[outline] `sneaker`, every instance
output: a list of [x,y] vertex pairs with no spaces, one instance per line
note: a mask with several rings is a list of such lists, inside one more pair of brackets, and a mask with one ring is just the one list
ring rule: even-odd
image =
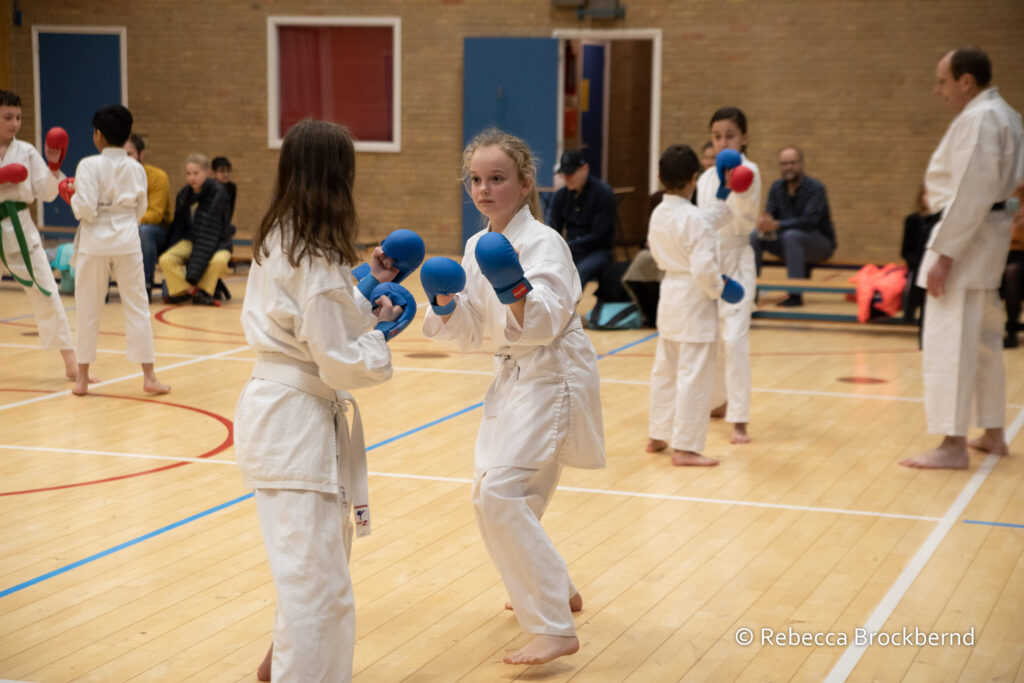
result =
[[178,295],[168,295],[163,297],[163,304],[177,304],[184,303],[192,299],[192,296],[186,292],[182,294]]
[[781,307],[799,307],[803,305],[802,295],[798,294],[790,294],[787,298],[776,304]]
[[221,304],[214,297],[203,290],[198,289],[192,297],[192,303],[195,305],[202,305],[219,307]]
[[1006,349],[1018,348],[1019,343],[1018,338],[1016,334],[1010,335],[1008,333],[1003,342],[1003,347]]

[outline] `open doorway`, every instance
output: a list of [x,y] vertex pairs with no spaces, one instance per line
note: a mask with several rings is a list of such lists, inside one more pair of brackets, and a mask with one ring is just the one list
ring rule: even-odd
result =
[[646,235],[650,195],[657,190],[657,160],[660,153],[660,72],[661,30],[583,31],[559,30],[554,33],[559,40],[559,119],[558,152],[579,148],[593,171],[612,186],[619,201],[616,243],[628,252],[617,257],[629,259],[630,248],[642,245]]

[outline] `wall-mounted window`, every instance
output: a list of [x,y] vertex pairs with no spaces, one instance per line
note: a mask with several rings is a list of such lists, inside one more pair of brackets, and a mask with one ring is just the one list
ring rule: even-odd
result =
[[268,18],[268,143],[271,148],[279,148],[287,129],[306,116],[339,122],[354,132],[356,151],[398,152],[401,143],[400,91],[401,82],[401,20],[396,17],[272,17]]

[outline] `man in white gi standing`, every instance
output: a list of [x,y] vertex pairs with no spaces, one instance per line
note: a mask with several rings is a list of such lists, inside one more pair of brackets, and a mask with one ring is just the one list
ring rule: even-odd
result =
[[[906,467],[963,469],[969,466],[968,447],[1002,455],[1009,453],[1004,432],[1006,402],[1001,337],[1003,318],[997,293],[1010,242],[1012,219],[1005,202],[1024,178],[1024,131],[1020,114],[1011,108],[991,85],[991,63],[982,49],[971,46],[947,53],[937,65],[935,92],[958,113],[931,159],[925,176],[926,198],[933,212],[942,211],[940,222],[933,228],[917,284],[927,290],[923,337],[923,372],[928,432],[945,436],[939,447],[900,462]],[[973,401],[977,424],[985,434],[968,442],[966,436]]]

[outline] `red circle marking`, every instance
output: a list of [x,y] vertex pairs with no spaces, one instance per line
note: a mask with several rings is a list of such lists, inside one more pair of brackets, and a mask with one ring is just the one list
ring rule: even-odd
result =
[[185,325],[168,321],[165,314],[181,308],[180,306],[171,306],[161,310],[154,314],[154,318],[160,322],[166,325],[179,328],[208,333],[245,337],[244,332],[232,332],[216,330]]
[[878,378],[862,377],[853,376],[855,377],[843,377],[837,378],[837,381],[854,384],[877,384],[888,383],[888,380]]
[[[200,458],[209,458],[225,450],[233,445],[233,422],[219,415],[196,407],[162,401],[153,399],[109,394],[90,393],[90,396],[130,400],[152,403],[193,411],[212,418],[222,423],[227,431],[227,435],[223,442],[211,450],[196,457]],[[191,464],[190,462],[179,462],[172,464],[129,474],[70,484],[18,491],[0,492],[0,497],[15,495],[72,488],[109,482],[131,478],[168,470]],[[51,393],[42,390],[12,389],[0,389],[0,391],[15,391],[41,393]]]

